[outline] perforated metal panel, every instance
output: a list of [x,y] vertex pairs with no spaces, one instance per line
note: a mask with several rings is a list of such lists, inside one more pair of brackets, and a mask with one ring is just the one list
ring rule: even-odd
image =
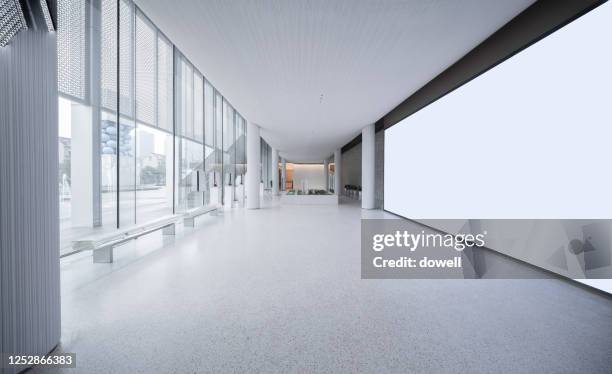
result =
[[86,8],[86,4],[85,0],[58,0],[58,23],[57,38],[58,60],[58,88],[60,92],[82,100],[86,100],[87,88],[87,57]]
[[204,109],[203,86],[203,76],[195,71],[194,78],[194,139],[199,142],[203,142],[204,132]]
[[121,0],[120,4],[119,47],[119,68],[120,72],[119,83],[120,107],[120,113],[131,118],[133,117],[134,111],[134,27],[134,7],[133,3],[126,0]]
[[156,30],[152,24],[139,11],[136,15],[136,26],[135,61],[136,83],[136,116],[138,120],[151,125],[156,125],[156,98],[155,85],[156,81],[155,77],[156,63]]
[[106,108],[112,111],[116,111],[117,105],[117,13],[117,0],[102,0],[101,5],[101,78],[100,86],[101,88],[101,105]]
[[180,73],[180,80],[178,80],[179,85],[176,90],[180,90],[180,94],[177,108],[180,110],[179,122],[177,125],[180,130],[179,134],[189,138],[193,138],[193,69],[190,63],[181,55],[179,59]]
[[168,131],[173,131],[173,48],[171,43],[162,36],[158,34],[157,43],[157,90],[158,103],[157,107],[158,115],[158,126]]
[[213,86],[207,81],[205,81],[204,91],[205,107],[204,106],[205,114],[205,141],[207,146],[214,147],[214,96],[215,94]]

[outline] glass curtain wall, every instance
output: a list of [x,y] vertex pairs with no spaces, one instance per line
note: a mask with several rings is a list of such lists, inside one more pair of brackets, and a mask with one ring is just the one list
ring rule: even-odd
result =
[[[92,92],[100,91],[100,127],[96,126],[96,119],[92,124],[97,127],[96,132],[99,136],[99,140],[92,144],[95,153],[99,142],[100,158],[99,165],[100,169],[99,176],[100,191],[99,198],[94,195],[94,200],[100,201],[100,208],[99,221],[92,227],[102,227],[111,230],[119,226],[117,210],[118,192],[117,151],[117,119],[118,97],[117,93],[118,71],[117,58],[118,46],[118,0],[102,0],[98,3],[91,3],[92,14],[96,13],[98,4],[100,8],[100,34],[92,33],[91,40],[100,40],[100,46],[99,51],[92,51],[90,58],[94,61],[99,58],[100,68],[100,74],[98,78],[92,77],[91,82]],[[62,51],[58,50],[58,62],[62,60]],[[60,236],[63,240],[66,232],[62,232]],[[59,0],[58,5],[62,4],[63,0]],[[58,37],[62,32],[58,30]],[[96,165],[97,160],[93,160]]]
[[218,191],[215,174],[218,170],[217,169],[216,154],[215,149],[217,148],[216,144],[215,127],[215,103],[215,97],[216,93],[212,85],[207,81],[204,82],[204,114],[205,132],[204,137],[205,141],[204,148],[206,184],[206,188],[204,198],[206,205],[212,204],[216,204],[219,202]]
[[211,195],[214,199],[211,203],[222,205],[224,201],[223,188],[223,171],[224,167],[223,162],[223,112],[222,108],[223,102],[223,98],[219,92],[215,91],[214,106],[214,121],[215,143],[215,170],[213,178],[214,184],[214,195],[211,191]]
[[119,226],[129,226],[135,224],[136,218],[136,159],[135,155],[136,147],[135,98],[135,60],[134,56],[135,38],[135,9],[134,4],[126,0],[120,0],[119,9],[119,57],[118,61],[119,71],[119,110],[115,115],[116,121],[119,125],[116,131],[116,152],[118,157],[119,203],[118,209],[119,215]]
[[[236,184],[243,182],[239,164],[243,163],[240,139],[244,131],[244,120],[232,106],[223,104],[225,99],[131,0],[58,0],[58,45],[59,173],[61,245],[62,254],[70,252],[71,241],[102,232],[109,232],[203,205],[229,203],[240,196],[234,190]],[[224,200],[224,186],[232,186],[227,192],[228,200]]]
[[176,154],[176,212],[179,213],[203,206],[206,186],[204,174],[205,167],[204,160],[204,117],[203,78],[182,54],[176,52],[175,88],[176,114],[175,140]]
[[234,150],[235,154],[235,199],[239,204],[243,204],[245,200],[244,178],[246,173],[246,121],[236,111],[236,137]]
[[173,129],[172,112],[172,102],[168,100],[172,95],[172,45],[157,30],[141,11],[136,12],[135,74],[136,136],[135,158],[136,222],[145,222],[153,219],[172,214],[173,205],[172,198]]
[[235,139],[235,113],[233,108],[227,100],[223,100],[223,164],[224,198],[224,206],[231,207],[234,201],[235,183],[235,151],[234,147]]
[[260,156],[261,164],[261,182],[263,186],[263,191],[271,190],[272,186],[271,158],[272,151],[270,146],[261,138],[261,158]]

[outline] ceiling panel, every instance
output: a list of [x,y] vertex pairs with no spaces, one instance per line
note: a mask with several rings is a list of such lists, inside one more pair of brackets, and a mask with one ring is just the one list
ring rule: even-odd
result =
[[322,160],[359,133],[361,128],[377,120],[531,4],[534,0],[438,0],[382,1],[348,0],[317,1],[293,0],[267,1],[135,0],[141,8],[247,119],[261,126],[264,138],[284,156],[293,161],[313,161]]

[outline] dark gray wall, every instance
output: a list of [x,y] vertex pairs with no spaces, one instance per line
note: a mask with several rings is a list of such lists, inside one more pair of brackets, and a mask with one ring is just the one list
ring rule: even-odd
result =
[[[358,142],[350,147],[345,148],[342,154],[342,186],[349,184],[361,186],[361,171],[362,149],[361,142]],[[378,131],[375,135],[375,208],[382,209],[384,205],[384,131]]]
[[384,137],[384,131],[380,131],[375,134],[375,208],[379,209],[383,209],[384,205]]
[[348,184],[357,186],[361,185],[361,165],[362,155],[361,144],[358,145],[345,152],[342,153],[342,166],[341,170],[342,178],[342,188]]
[[[26,354],[47,354],[60,341],[60,303],[58,193],[58,135],[57,54],[55,33],[30,30],[20,31],[9,45],[0,49],[0,311],[0,352]],[[12,373],[12,369],[3,369],[2,373]]]

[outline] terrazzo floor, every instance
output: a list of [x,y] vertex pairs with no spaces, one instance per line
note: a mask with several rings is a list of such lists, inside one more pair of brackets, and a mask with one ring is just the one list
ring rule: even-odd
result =
[[[561,280],[360,280],[360,208],[354,204],[331,206],[281,206],[269,200],[263,210],[236,208],[216,217],[201,217],[194,229],[180,228],[176,239],[163,239],[157,232],[118,249],[114,264],[92,264],[90,255],[72,256],[62,261],[62,341],[58,351],[77,353],[76,369],[50,370],[34,369],[30,372],[107,373],[345,372],[388,373],[426,372],[437,373],[611,373],[612,363],[612,300]],[[383,216],[381,211],[366,213],[370,216]]]

